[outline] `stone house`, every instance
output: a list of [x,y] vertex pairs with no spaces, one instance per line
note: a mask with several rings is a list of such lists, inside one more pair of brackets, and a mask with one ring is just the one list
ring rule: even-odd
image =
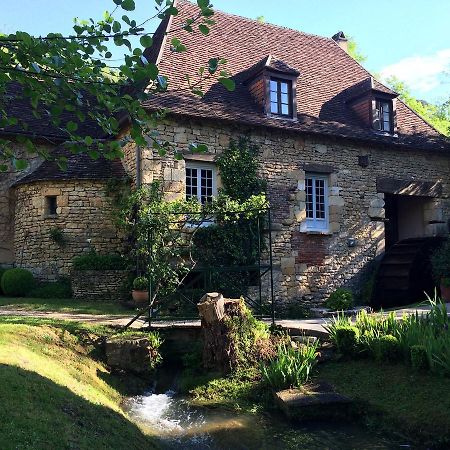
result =
[[[377,81],[346,53],[346,38],[342,33],[326,38],[219,12],[214,15],[215,23],[208,36],[180,31],[185,20],[195,14],[197,6],[185,1],[178,1],[179,14],[161,23],[154,37],[155,45],[144,53],[148,60],[157,63],[161,74],[170,77],[169,89],[147,101],[144,106],[150,111],[168,107],[168,116],[155,130],[162,141],[167,141],[184,154],[184,160],[158,156],[151,148],[128,146],[123,162],[92,161],[82,154],[69,157],[69,171],[63,172],[50,162],[34,161],[28,175],[11,173],[0,176],[0,205],[11,204],[3,222],[0,263],[25,266],[46,277],[69,272],[71,257],[93,246],[101,252],[120,248],[121,239],[114,228],[108,210],[107,179],[129,176],[136,185],[162,180],[168,198],[195,197],[214,195],[221,178],[215,167],[214,158],[227,147],[231,138],[247,137],[259,147],[260,174],[268,181],[268,197],[271,205],[274,270],[276,296],[283,300],[321,300],[339,286],[357,287],[368,264],[398,242],[407,239],[447,235],[450,216],[450,147],[448,141],[400,100],[395,92]],[[193,76],[212,57],[227,58],[227,67],[236,83],[236,90],[228,93],[213,76],[203,80],[204,98],[189,93],[185,74]],[[68,238],[64,249],[50,240],[50,228],[63,229]],[[179,37],[189,50],[185,53],[174,54],[170,42],[173,37]],[[207,144],[207,154],[193,154],[187,149],[191,142]],[[42,125],[37,135],[48,131]]]

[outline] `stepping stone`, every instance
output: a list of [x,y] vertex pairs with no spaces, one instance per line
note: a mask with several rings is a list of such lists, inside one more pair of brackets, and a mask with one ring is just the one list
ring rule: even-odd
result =
[[352,403],[351,399],[347,397],[330,390],[325,386],[318,386],[319,391],[309,391],[305,389],[291,389],[280,391],[275,393],[275,400],[280,408],[289,419],[296,420],[327,420],[332,419],[345,418],[350,415],[350,407]]

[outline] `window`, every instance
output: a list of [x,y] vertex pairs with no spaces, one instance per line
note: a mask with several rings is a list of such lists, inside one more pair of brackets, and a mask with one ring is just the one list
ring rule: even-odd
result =
[[273,114],[283,116],[292,117],[292,82],[288,80],[284,80],[272,78],[270,80],[270,113]]
[[376,130],[388,132],[392,132],[392,102],[383,100],[376,100],[376,104],[375,109],[373,123]]
[[307,175],[305,180],[306,202],[306,224],[308,230],[317,231],[324,231],[328,230],[328,180],[326,176],[316,175]]
[[213,196],[216,194],[216,190],[215,169],[211,165],[198,163],[186,163],[186,201],[195,198],[201,203],[204,204],[212,201]]
[[48,216],[53,216],[57,214],[57,196],[46,196],[45,199],[45,215]]

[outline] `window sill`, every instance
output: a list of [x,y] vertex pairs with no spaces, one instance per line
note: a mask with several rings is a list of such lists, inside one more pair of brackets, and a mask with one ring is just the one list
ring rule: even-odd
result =
[[267,113],[267,117],[271,119],[281,120],[291,122],[295,122],[297,121],[297,117],[292,117],[279,115],[275,114]]
[[372,129],[373,133],[379,136],[383,136],[388,137],[398,138],[398,134],[395,132],[379,131],[381,130]]
[[329,230],[301,230],[299,231],[303,234],[316,235],[331,236],[333,233]]

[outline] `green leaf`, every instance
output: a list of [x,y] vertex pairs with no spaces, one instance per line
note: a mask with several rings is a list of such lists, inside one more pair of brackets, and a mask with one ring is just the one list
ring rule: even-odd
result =
[[151,80],[155,80],[158,76],[159,72],[158,68],[155,64],[151,63],[149,63],[146,68],[148,75]]
[[108,51],[108,52],[105,53],[105,58],[111,58],[112,57],[112,53]]
[[97,160],[100,156],[99,152],[95,150],[92,150],[88,152],[88,154],[92,159]]
[[113,26],[112,28],[114,33],[116,33],[120,31],[121,30],[121,26],[120,22],[116,21],[114,21]]
[[206,8],[209,6],[209,0],[197,0],[197,4],[201,9]]
[[178,9],[175,7],[172,6],[170,7],[166,10],[166,14],[168,15],[177,16],[178,14]]
[[208,62],[208,71],[212,74],[213,74],[217,71],[218,65],[218,58],[210,58]]
[[198,27],[200,32],[204,35],[205,35],[205,36],[209,34],[209,30],[210,31],[208,26],[203,24],[200,24]]
[[87,146],[88,144],[88,146],[92,145],[93,141],[93,138],[90,136],[86,136],[84,140]]
[[123,0],[120,6],[125,10],[127,11],[131,11],[135,10],[135,4],[134,0]]
[[142,47],[147,48],[152,46],[153,42],[153,40],[151,36],[145,35],[140,38],[140,43]]
[[27,168],[28,167],[28,163],[26,160],[22,159],[14,159],[13,162],[14,167],[18,170],[23,170]]
[[78,124],[76,122],[70,121],[69,121],[66,126],[67,130],[72,133],[76,131],[78,128]]
[[115,4],[120,6],[123,0],[113,0],[113,1]]
[[217,80],[229,91],[234,91],[236,86],[234,80],[230,79],[232,78],[226,78],[222,77]]

